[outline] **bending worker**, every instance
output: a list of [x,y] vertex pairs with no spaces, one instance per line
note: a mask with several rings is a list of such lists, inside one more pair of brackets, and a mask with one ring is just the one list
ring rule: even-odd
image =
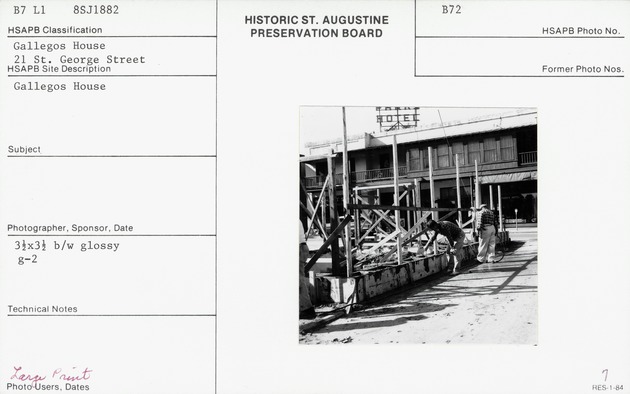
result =
[[449,243],[449,249],[447,253],[449,257],[447,268],[450,271],[451,261],[453,261],[453,266],[451,275],[456,275],[460,273],[458,269],[459,269],[461,258],[461,251],[463,247],[465,238],[465,233],[454,223],[447,221],[441,221],[437,222],[433,220],[429,220],[426,227],[435,232],[424,248],[425,252],[427,249],[435,240],[438,234],[444,235]]
[[495,237],[497,230],[496,230],[494,213],[489,209],[486,204],[481,204],[477,213],[477,229],[479,236],[479,245],[477,259],[481,264],[486,262],[493,263],[495,254],[495,246],[496,242]]

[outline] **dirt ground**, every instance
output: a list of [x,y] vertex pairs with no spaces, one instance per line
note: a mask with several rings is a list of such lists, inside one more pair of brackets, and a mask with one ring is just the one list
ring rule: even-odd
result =
[[506,344],[537,344],[537,237],[536,228],[529,228],[511,232],[512,244],[504,259],[498,263],[473,264],[465,265],[461,275],[439,277],[365,307],[341,318],[314,332],[300,335],[300,344],[311,344],[445,343]]

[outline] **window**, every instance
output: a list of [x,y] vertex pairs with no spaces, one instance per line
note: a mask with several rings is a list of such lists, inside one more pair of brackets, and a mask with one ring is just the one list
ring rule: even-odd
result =
[[438,168],[442,168],[449,167],[450,165],[449,154],[449,150],[448,145],[444,144],[443,145],[439,145],[437,149],[437,154]]
[[428,162],[428,148],[424,148],[423,150],[422,148],[422,169],[424,170],[428,170],[429,165]]
[[513,160],[515,159],[514,148],[514,144],[512,136],[502,136],[500,140],[501,154],[501,159],[504,160]]
[[464,147],[462,142],[457,142],[452,144],[452,166],[455,166],[456,156],[457,154],[459,157],[459,164],[460,166],[464,164]]
[[409,149],[409,160],[408,167],[409,171],[419,171],[420,169],[420,150],[417,148],[411,148],[413,149]]
[[484,151],[484,162],[492,162],[497,161],[497,155],[496,142],[495,138],[485,138],[484,141],[483,147]]
[[480,142],[469,142],[468,145],[468,164],[473,165],[474,165],[475,161],[476,160],[479,164],[481,161]]

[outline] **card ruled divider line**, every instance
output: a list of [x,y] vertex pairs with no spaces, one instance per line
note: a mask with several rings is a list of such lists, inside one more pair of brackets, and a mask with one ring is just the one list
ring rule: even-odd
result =
[[7,314],[6,317],[216,317],[216,314]]
[[216,154],[214,155],[7,155],[7,158],[73,158],[216,158]]
[[457,39],[461,38],[468,39],[466,38],[479,39],[546,39],[624,39],[626,36],[514,36],[510,35],[502,36],[485,36],[481,35],[477,36],[473,35],[463,35],[459,36],[455,35],[431,36],[417,36],[416,34],[415,38],[432,39],[450,39],[452,38]]
[[[219,242],[215,234],[214,245],[214,278],[215,282],[214,287],[214,310],[215,314],[214,319],[214,347],[213,351],[214,355],[214,394],[218,393],[218,320],[217,316],[218,310],[218,255]],[[218,72],[218,45],[219,41],[217,37],[214,42],[215,58],[215,82],[214,86],[215,92],[214,108],[215,112],[215,127],[214,131],[215,145],[214,144],[215,154],[218,154],[218,120],[219,116],[218,105],[218,92],[219,80],[217,76]],[[218,233],[218,173],[219,161],[215,157],[215,164],[214,168],[215,172],[214,180],[215,184],[214,192],[215,196],[214,202],[215,208],[214,216],[215,220],[214,227],[216,233]],[[219,0],[215,0],[215,35],[218,36],[218,30]]]
[[[516,36],[512,35],[498,36],[488,36],[478,35],[480,36],[468,35],[458,36],[454,35],[432,36],[421,36],[415,35],[416,40],[419,39],[625,39],[625,36]],[[456,75],[421,75],[414,73],[414,77],[431,78],[446,78],[469,77],[481,78],[490,77],[494,78],[498,77],[513,78],[517,77],[521,78],[622,78],[626,76],[622,75],[548,75],[470,75],[466,74]],[[414,58],[414,68],[417,69],[417,54]]]
[[469,77],[484,78],[488,77],[497,78],[495,77],[504,78],[624,78],[626,75],[469,75],[465,74],[451,75],[421,75],[416,74],[414,77],[430,78],[434,77],[439,78],[448,78]]
[[27,39],[36,38],[215,38],[216,40],[217,36],[215,35],[151,35],[27,35],[29,36],[21,35],[7,35],[7,38],[23,38]]
[[12,237],[216,237],[216,234],[72,234],[68,233],[62,234],[41,234],[32,233],[28,234],[7,234],[7,236]]
[[216,78],[216,74],[203,75],[197,74],[130,74],[106,75],[105,74],[83,75],[52,75],[48,74],[44,75],[30,74],[9,74],[6,76],[11,78],[30,77],[51,77],[55,78],[86,77],[94,78],[113,77],[180,77],[188,77],[211,78]]

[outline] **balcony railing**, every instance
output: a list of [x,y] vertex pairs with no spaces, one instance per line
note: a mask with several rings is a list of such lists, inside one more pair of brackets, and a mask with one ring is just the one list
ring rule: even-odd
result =
[[537,151],[531,151],[529,152],[525,152],[519,153],[519,164],[523,165],[526,164],[532,164],[537,163]]
[[[363,171],[353,172],[350,175],[352,183],[358,183],[382,180],[393,179],[394,173],[393,168],[382,168]],[[531,151],[529,152],[523,152],[518,154],[519,165],[528,165],[537,163],[537,151]],[[322,175],[319,176],[304,178],[304,187],[311,188],[322,187],[326,176]],[[405,166],[399,166],[399,176],[407,176],[410,167],[412,171],[419,171],[419,159],[410,159],[409,163],[409,167]],[[341,185],[343,181],[342,174],[335,174],[335,185]]]
[[[351,182],[356,183],[380,180],[393,179],[394,173],[394,168],[384,168],[382,169],[376,169],[363,171],[353,172],[350,174]],[[308,177],[304,179],[304,186],[308,188],[318,187],[322,187],[327,176],[321,175],[314,177]],[[335,174],[335,185],[341,185],[343,181],[342,174]],[[407,166],[399,166],[399,176],[403,176],[407,175]]]
[[[377,180],[386,179],[393,179],[394,175],[394,168],[385,168],[381,169],[377,169],[362,171],[351,173],[351,182],[361,182]],[[407,166],[399,166],[399,176],[405,176],[407,173]]]

